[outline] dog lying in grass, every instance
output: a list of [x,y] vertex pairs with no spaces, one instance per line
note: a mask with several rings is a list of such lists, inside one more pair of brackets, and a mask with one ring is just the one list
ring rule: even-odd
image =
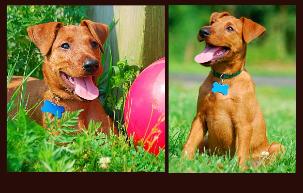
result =
[[[53,120],[56,116],[59,120],[65,111],[72,111],[83,110],[79,115],[77,127],[77,131],[87,128],[89,121],[93,120],[101,123],[99,130],[109,135],[111,129],[117,133],[112,121],[103,108],[98,98],[99,92],[96,82],[97,78],[102,74],[101,55],[105,41],[109,33],[108,25],[87,20],[83,20],[79,26],[70,25],[66,26],[59,22],[51,22],[32,26],[27,29],[30,40],[37,46],[44,57],[43,70],[43,81],[30,76],[26,81],[26,85],[25,96],[27,100],[26,107],[29,111],[30,117],[40,124],[46,127],[46,119]],[[18,76],[13,76],[7,87],[7,101],[9,101],[14,93],[22,84],[24,77]],[[18,110],[18,108],[14,108],[9,115],[14,115]],[[20,99],[20,94],[15,103],[16,104]]]

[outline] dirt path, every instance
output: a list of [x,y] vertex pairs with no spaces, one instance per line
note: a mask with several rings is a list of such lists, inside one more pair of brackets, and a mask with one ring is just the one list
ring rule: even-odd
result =
[[[295,77],[273,77],[257,76],[253,76],[253,80],[255,81],[256,85],[267,86],[275,86],[273,87],[287,86],[296,87],[296,81]],[[207,77],[193,74],[191,74],[171,73],[169,75],[169,81],[172,82],[176,82],[188,85],[195,84],[199,84]]]

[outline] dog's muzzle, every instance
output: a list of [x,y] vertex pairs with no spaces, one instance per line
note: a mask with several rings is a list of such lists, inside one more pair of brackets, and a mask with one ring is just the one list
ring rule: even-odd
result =
[[99,67],[99,62],[96,60],[90,59],[86,59],[83,65],[84,70],[88,73],[93,73],[97,71]]
[[204,39],[205,38],[211,34],[210,29],[210,27],[208,26],[204,26],[206,27],[203,27],[199,30],[198,35],[198,39],[199,41],[203,41]]

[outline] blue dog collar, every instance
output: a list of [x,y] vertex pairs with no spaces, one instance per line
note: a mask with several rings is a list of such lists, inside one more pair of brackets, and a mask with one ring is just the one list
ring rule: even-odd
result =
[[62,115],[65,111],[64,107],[62,106],[57,105],[48,100],[45,100],[43,106],[41,107],[41,111],[45,113],[47,112],[50,113],[59,119],[61,119]]

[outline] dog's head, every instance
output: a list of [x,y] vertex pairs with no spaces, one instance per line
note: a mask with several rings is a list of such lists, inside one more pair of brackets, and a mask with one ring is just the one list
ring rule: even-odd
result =
[[59,22],[53,22],[32,26],[27,29],[29,37],[34,44],[38,47],[45,60],[43,67],[43,71],[44,79],[52,92],[60,97],[65,99],[92,100],[98,97],[99,91],[96,85],[96,78],[102,74],[101,55],[101,51],[103,54],[103,46],[109,32],[107,25],[93,22],[89,20],[83,20],[79,26],[72,26],[74,25],[64,26]]
[[208,66],[216,64],[223,62],[233,61],[237,57],[245,57],[246,45],[254,39],[258,37],[265,32],[265,28],[259,24],[249,19],[242,17],[238,19],[232,16],[227,12],[213,12],[210,18],[210,25],[201,28],[198,33],[198,41],[206,41],[206,46],[202,53],[201,53],[195,57],[195,61],[203,65]]

